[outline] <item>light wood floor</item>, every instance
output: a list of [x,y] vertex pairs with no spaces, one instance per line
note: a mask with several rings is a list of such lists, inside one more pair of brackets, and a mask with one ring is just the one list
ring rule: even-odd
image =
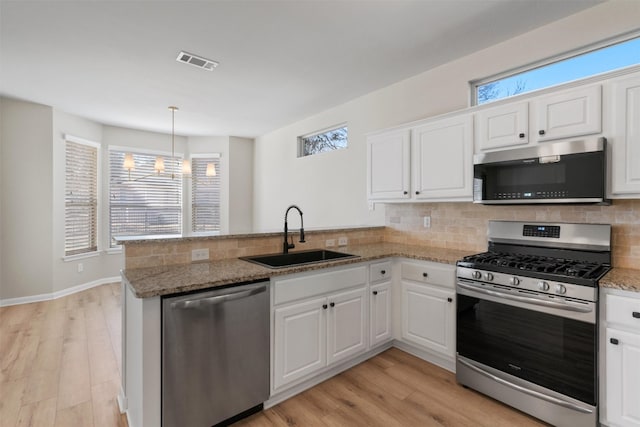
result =
[[[0,426],[127,427],[126,417],[118,412],[116,400],[120,382],[121,329],[120,284],[105,285],[52,301],[0,308]],[[297,396],[234,425],[240,427],[269,426],[368,426],[401,427],[433,426],[540,427],[544,424],[480,394],[457,385],[453,374],[396,349],[391,349]]]
[[108,284],[51,301],[0,308],[0,427],[24,426],[105,427],[127,426],[126,418],[119,413],[116,400],[120,382],[121,334],[120,284]]

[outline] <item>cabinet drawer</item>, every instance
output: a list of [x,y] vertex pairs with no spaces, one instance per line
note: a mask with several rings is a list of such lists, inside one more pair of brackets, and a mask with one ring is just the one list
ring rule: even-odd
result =
[[455,288],[455,267],[449,265],[427,262],[418,263],[408,262],[402,262],[401,266],[402,272],[402,279],[426,283],[449,288]]
[[391,266],[392,266],[391,261],[382,262],[376,263],[370,265],[370,282],[372,283],[390,279],[392,275],[390,274],[392,273]]
[[366,266],[358,267],[317,273],[319,272],[314,272],[307,275],[293,277],[273,280],[275,284],[274,291],[274,304],[276,305],[306,298],[313,296],[325,294],[348,288],[366,284]]
[[615,295],[606,295],[606,318],[607,322],[631,327],[638,330],[640,333],[640,298],[634,298]]

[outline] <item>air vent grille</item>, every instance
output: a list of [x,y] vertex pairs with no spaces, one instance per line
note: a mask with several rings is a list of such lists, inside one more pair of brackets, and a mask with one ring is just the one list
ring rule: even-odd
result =
[[219,65],[219,62],[215,61],[196,55],[187,52],[181,51],[178,55],[176,59],[179,62],[185,63],[196,67],[211,71]]

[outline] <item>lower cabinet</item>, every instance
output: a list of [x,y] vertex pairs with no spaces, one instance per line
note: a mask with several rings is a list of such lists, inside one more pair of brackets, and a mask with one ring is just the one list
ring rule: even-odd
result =
[[640,427],[640,300],[639,296],[605,295],[606,311],[606,334],[605,349],[606,364],[605,368],[606,384],[605,398],[607,425],[623,427]]
[[455,352],[455,267],[451,266],[427,262],[420,263],[414,262],[402,262],[401,299],[402,339],[408,342],[452,360]]
[[390,281],[370,286],[370,293],[369,297],[370,305],[370,346],[373,347],[393,338],[392,327],[391,307],[392,297],[392,285]]
[[[368,342],[368,319],[367,310],[368,306],[366,282],[363,281],[360,286],[274,307],[274,366],[273,385],[275,390],[301,379],[312,375],[335,363],[348,359],[366,351]],[[327,287],[339,286],[340,279],[346,278],[348,287],[348,275],[354,275],[348,270],[329,273]],[[313,282],[303,283],[308,278],[314,278],[308,275],[299,286],[304,286]],[[316,288],[310,288],[313,293]]]

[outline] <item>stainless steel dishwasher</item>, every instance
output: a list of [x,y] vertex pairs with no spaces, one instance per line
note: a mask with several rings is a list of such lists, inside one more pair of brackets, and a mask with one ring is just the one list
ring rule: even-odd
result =
[[171,297],[162,299],[162,427],[184,426],[191,427],[209,427],[235,417],[239,418],[262,409],[262,403],[269,398],[270,349],[269,306],[269,282],[259,282]]

